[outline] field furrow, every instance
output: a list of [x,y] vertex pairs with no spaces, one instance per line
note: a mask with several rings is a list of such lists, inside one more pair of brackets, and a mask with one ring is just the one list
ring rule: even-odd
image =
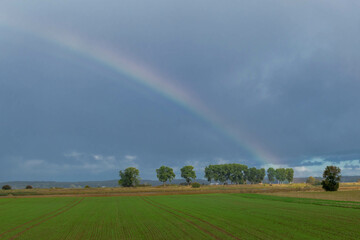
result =
[[204,223],[212,228],[217,230],[234,239],[240,240],[241,239],[237,237],[223,229],[217,226],[210,223],[211,222],[205,221],[205,220],[198,217],[192,215],[183,211],[170,207],[154,201],[149,198],[149,201],[152,202],[152,203],[162,207],[163,208],[167,208],[171,210],[185,215],[193,219],[195,219],[203,223]]
[[1,208],[0,227],[1,232],[0,239],[37,240],[123,240],[127,239],[166,240],[170,239],[183,240],[191,239],[195,240],[204,239],[275,239],[342,239],[357,240],[360,235],[360,210],[357,202],[346,202],[316,199],[306,199],[259,195],[255,194],[205,194],[199,195],[132,196],[114,197],[91,197],[15,198],[8,202],[1,200],[5,205]]
[[177,217],[179,217],[190,223],[193,226],[197,228],[215,239],[222,239],[220,238],[211,232],[207,230],[199,225],[188,219],[183,217],[180,215],[168,210],[168,209],[165,208],[158,204],[154,203],[153,202],[148,200],[144,198],[142,198],[144,201],[152,206],[156,207],[165,211]]
[[[85,199],[83,198],[79,199],[81,200],[75,202],[74,204],[68,205],[61,209],[56,210],[58,211],[52,212],[54,213],[53,215],[49,214],[45,215],[48,217],[39,219],[36,220],[41,220],[29,226],[25,229],[13,236],[9,239],[12,240],[16,239],[20,236],[31,229],[57,216],[67,211],[68,211],[79,204]],[[30,221],[32,222],[36,221],[34,220],[35,221]],[[29,221],[28,223],[25,224],[29,224]]]

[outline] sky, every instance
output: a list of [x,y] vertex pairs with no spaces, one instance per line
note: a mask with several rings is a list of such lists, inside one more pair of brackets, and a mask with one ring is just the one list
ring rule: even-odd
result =
[[321,176],[326,165],[340,166],[343,175],[360,175],[360,46],[360,1],[256,1],[222,1],[202,0],[194,1],[144,0],[134,1],[112,0],[101,2],[93,0],[66,1],[1,1],[0,9],[0,181],[33,180],[73,181],[117,179],[119,170],[132,166],[139,168],[141,179],[156,179],[156,169],[163,165],[172,167],[179,179],[181,166],[193,165],[199,178],[203,177],[204,167],[210,164],[239,163],[254,167],[293,167],[296,177]]

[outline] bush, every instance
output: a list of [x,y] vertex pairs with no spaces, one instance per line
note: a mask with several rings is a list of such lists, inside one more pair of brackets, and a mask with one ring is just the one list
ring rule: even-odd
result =
[[30,185],[27,185],[25,189],[32,189],[34,188]]
[[201,184],[196,182],[195,182],[191,184],[192,188],[200,188]]
[[11,186],[9,185],[4,185],[2,188],[2,190],[11,190]]
[[91,186],[88,185],[84,186],[84,188],[91,188],[89,187]]

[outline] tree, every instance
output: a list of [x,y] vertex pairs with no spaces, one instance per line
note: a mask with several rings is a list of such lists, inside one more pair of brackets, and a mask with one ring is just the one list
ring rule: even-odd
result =
[[225,184],[225,183],[228,179],[229,177],[227,173],[227,169],[224,164],[222,165],[215,165],[214,168],[215,177],[215,181],[219,181],[220,183]]
[[275,170],[276,172],[276,179],[277,179],[279,183],[281,183],[286,180],[286,172],[285,168],[279,168]]
[[26,189],[32,189],[34,188],[30,185],[28,185],[27,184]]
[[249,168],[247,172],[247,179],[251,184],[260,183],[264,180],[265,174],[265,170],[264,168],[260,169],[256,169],[255,167],[251,167],[253,168]]
[[194,167],[192,166],[185,166],[179,170],[181,170],[181,177],[185,179],[189,186],[191,182],[191,179],[195,179],[196,178],[196,174],[194,170],[193,171]]
[[252,184],[254,184],[256,180],[256,173],[257,175],[256,169],[257,168],[253,167],[248,169],[247,180]]
[[323,189],[325,189],[327,191],[337,191],[339,187],[339,183],[341,178],[340,172],[341,174],[341,169],[335,166],[327,166],[324,171],[323,174],[323,178],[325,179],[321,182]]
[[257,169],[257,171],[256,182],[259,183],[263,182],[265,175],[266,175],[265,170],[264,168],[260,168],[262,169]]
[[119,175],[121,178],[119,181],[119,185],[121,185],[124,187],[133,187],[139,184],[140,179],[139,176],[139,170],[133,167],[130,167],[121,172],[120,170]]
[[242,184],[246,183],[247,178],[248,174],[248,167],[245,165],[233,163],[234,164],[230,164],[210,165],[206,167],[205,168],[205,176],[210,183],[213,180],[218,182],[225,183],[224,184],[229,181],[231,181],[232,185],[233,183],[238,184]]
[[270,167],[267,171],[268,178],[270,183],[274,182],[275,180],[276,172],[274,168]]
[[307,178],[306,183],[311,185],[315,185],[316,179],[314,177],[310,176],[311,177]]
[[247,184],[247,181],[249,177],[250,171],[248,167],[245,167],[247,168],[243,170],[244,174],[244,181],[245,179],[244,184]]
[[229,164],[230,168],[230,174],[229,179],[232,183],[239,184],[244,184],[245,180],[246,182],[245,171],[246,171],[248,167],[246,165],[238,164]]
[[211,182],[211,181],[214,177],[213,176],[212,165],[208,165],[210,166],[205,167],[205,179],[206,177],[208,181]]
[[293,182],[294,174],[294,170],[292,168],[288,168],[285,170],[286,174],[286,179],[289,183]]
[[158,169],[156,169],[157,177],[161,183],[162,181],[164,186],[165,186],[165,182],[169,180],[171,182],[175,177],[175,175],[172,168],[166,166],[162,166]]
[[4,185],[2,188],[2,190],[11,190],[11,186],[9,185]]

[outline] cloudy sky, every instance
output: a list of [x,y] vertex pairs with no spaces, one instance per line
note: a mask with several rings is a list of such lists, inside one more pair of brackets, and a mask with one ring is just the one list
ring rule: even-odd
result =
[[342,168],[343,175],[360,175],[360,28],[359,1],[216,1],[202,0],[194,1],[144,0],[134,1],[112,0],[101,2],[93,0],[65,1],[1,1],[0,9],[0,181],[21,180],[54,180],[61,181],[117,179],[119,170],[131,166],[139,167],[142,179],[156,179],[155,169],[162,165],[172,166],[178,175],[181,167],[188,164],[194,165],[199,177],[203,177],[203,167],[209,164],[235,162],[257,167],[281,166],[294,168],[296,177],[315,175],[319,177],[326,165],[334,164]]

